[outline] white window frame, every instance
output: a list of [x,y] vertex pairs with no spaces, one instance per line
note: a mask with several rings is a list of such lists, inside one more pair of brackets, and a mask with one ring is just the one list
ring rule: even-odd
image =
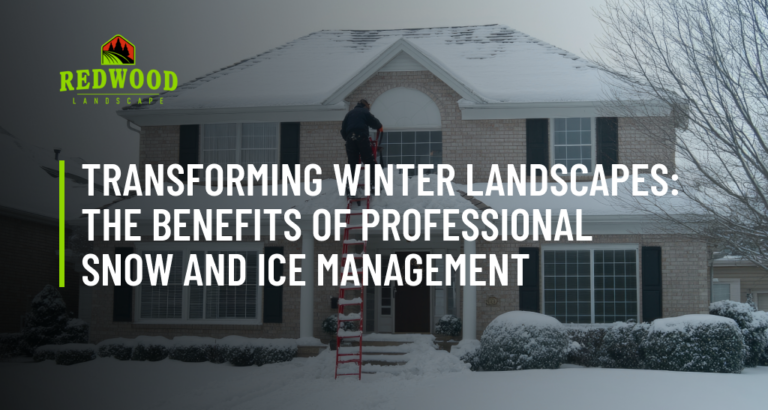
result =
[[768,311],[768,306],[762,307],[759,304],[759,300],[758,295],[761,294],[768,294],[768,288],[767,290],[763,290],[753,291],[753,300],[758,310],[763,310]]
[[540,288],[541,308],[544,311],[546,301],[545,297],[544,274],[544,251],[573,251],[586,250],[590,251],[590,287],[591,321],[588,325],[603,325],[595,322],[595,285],[594,262],[594,250],[635,250],[637,259],[636,268],[636,278],[637,292],[636,300],[638,309],[637,314],[637,321],[639,322],[642,314],[641,305],[640,258],[640,248],[639,244],[591,244],[572,244],[566,245],[562,244],[542,245],[540,255],[540,276],[541,284]]
[[[714,282],[722,284],[730,284],[730,293],[729,300],[737,302],[741,302],[741,298],[740,279],[734,278],[714,278]],[[711,292],[713,294],[712,289]]]
[[593,175],[597,161],[596,156],[596,117],[584,116],[579,117],[577,116],[570,116],[568,117],[555,117],[549,118],[549,158],[550,168],[555,165],[555,143],[554,139],[555,133],[555,119],[582,118],[590,118],[591,130],[591,149],[592,163],[587,173],[581,175]]
[[[392,129],[387,129],[383,132],[397,132],[401,133],[406,132],[443,132],[442,128],[425,128],[421,129],[411,128],[394,128]],[[443,153],[442,157],[441,164],[445,164],[444,159],[444,139],[440,143],[443,149]],[[375,139],[376,134],[377,130],[369,129],[370,136]],[[403,170],[396,170],[397,174],[402,174]],[[437,165],[435,165],[435,169],[431,172],[437,172]],[[382,149],[384,146],[382,144]],[[382,153],[382,158],[384,155]]]
[[[263,312],[264,288],[257,285],[256,317],[239,319],[234,318],[216,319],[189,319],[190,286],[182,286],[182,317],[165,319],[141,318],[141,285],[134,287],[134,323],[141,324],[221,324],[244,325],[263,325]],[[170,243],[141,242],[136,244],[136,251],[143,256],[143,252],[182,251],[183,255],[182,264],[183,271],[182,275],[184,279],[190,253],[194,251],[227,251],[231,252],[244,251],[256,251],[263,255],[265,245],[261,242],[225,243],[207,242],[185,243],[176,242]],[[146,271],[143,278],[147,279]],[[204,278],[205,273],[201,272]]]
[[[281,165],[281,129],[280,122],[270,121],[272,122],[260,122],[227,122],[217,123],[199,124],[198,151],[198,160],[200,164],[205,164],[204,159],[204,129],[205,125],[232,124],[236,124],[236,152],[237,164],[241,164],[242,140],[242,124],[254,124],[258,123],[263,124],[277,124],[277,151],[276,156],[278,165]],[[205,175],[201,175],[200,178],[203,179]]]

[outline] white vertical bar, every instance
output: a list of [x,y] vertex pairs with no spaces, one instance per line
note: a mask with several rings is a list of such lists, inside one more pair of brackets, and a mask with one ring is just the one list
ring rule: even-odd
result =
[[463,291],[463,341],[473,340],[477,339],[476,307],[477,299],[477,289],[473,286],[469,286],[469,271],[470,267],[469,261],[471,255],[476,253],[476,241],[472,241],[464,240],[465,262],[466,266],[465,273],[466,282]]

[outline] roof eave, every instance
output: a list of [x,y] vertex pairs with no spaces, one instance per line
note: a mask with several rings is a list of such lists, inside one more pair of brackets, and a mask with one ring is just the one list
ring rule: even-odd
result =
[[116,114],[140,126],[154,126],[188,124],[198,124],[232,122],[291,122],[314,121],[341,121],[348,110],[348,103],[342,101],[335,104],[282,106],[246,107],[216,108],[212,109],[183,109],[119,110]]

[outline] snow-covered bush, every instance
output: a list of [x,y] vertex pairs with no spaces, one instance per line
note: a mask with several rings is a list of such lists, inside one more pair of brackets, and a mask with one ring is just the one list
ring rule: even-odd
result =
[[485,330],[482,336],[480,349],[465,357],[474,371],[509,370],[538,369],[555,369],[564,363],[572,345],[565,328],[559,321],[551,317],[541,314],[523,311],[514,311],[502,314],[493,320]]
[[0,335],[0,359],[5,358],[17,356],[20,354],[20,344],[23,338],[23,333],[4,333]]
[[63,334],[70,318],[70,316],[66,309],[66,305],[57,289],[50,285],[46,285],[43,290],[34,297],[32,302],[30,311],[25,315],[23,322],[23,340],[21,344],[22,353],[30,357],[37,347],[50,344],[57,344],[57,337]]
[[289,361],[296,355],[298,348],[296,341],[289,339],[256,339],[237,336],[228,336],[224,338],[216,341],[216,345],[220,350],[223,346],[226,353],[226,360],[234,366],[250,366],[255,365],[260,366],[265,364]]
[[185,362],[201,362],[208,361],[211,355],[211,351],[216,341],[214,338],[208,337],[186,336],[179,336],[174,338],[171,346],[169,350],[169,358]]
[[729,318],[712,315],[686,315],[682,316],[655,320],[650,326],[650,329],[641,346],[645,368],[657,370],[733,373],[739,373],[743,370],[746,351],[742,334],[735,321]]
[[140,336],[135,339],[136,344],[132,351],[131,360],[138,361],[157,361],[162,360],[168,357],[169,349],[171,346],[171,341],[165,337],[159,336]]
[[35,362],[39,362],[47,360],[55,360],[57,348],[60,346],[56,345],[42,345],[44,346],[37,347],[33,353],[32,357]]
[[617,322],[607,331],[603,339],[599,352],[598,362],[600,367],[609,368],[639,369],[643,368],[643,364],[641,352],[641,345],[647,336],[650,326],[648,323]]
[[747,354],[744,361],[745,367],[755,367],[767,360],[766,353],[768,346],[768,337],[766,333],[768,329],[768,313],[756,310],[753,306],[748,303],[741,303],[728,300],[715,302],[710,305],[710,314],[721,316],[733,319],[741,330],[747,350]]
[[56,365],[72,365],[96,359],[96,346],[92,344],[80,344],[75,343],[69,344],[58,345],[56,351],[55,355]]
[[435,326],[435,334],[444,335],[455,337],[461,335],[462,329],[462,324],[461,320],[456,317],[452,315],[444,315],[440,319]]
[[84,321],[80,319],[69,319],[66,325],[60,334],[55,337],[55,344],[68,344],[75,343],[84,344],[88,342],[89,330],[89,325]]
[[[338,320],[337,315],[332,315],[323,320],[322,327],[323,331],[329,334],[336,334],[338,326]],[[357,324],[356,322],[343,322],[343,330],[351,331],[352,330],[356,330]]]
[[587,367],[599,367],[599,351],[603,342],[607,329],[600,327],[577,326],[566,327],[568,334],[571,341],[577,343],[580,347],[571,349],[567,357],[567,363],[579,365]]
[[101,357],[112,357],[120,361],[130,360],[132,355],[133,349],[136,343],[134,339],[118,338],[113,338],[111,339],[107,339],[97,344],[97,354]]

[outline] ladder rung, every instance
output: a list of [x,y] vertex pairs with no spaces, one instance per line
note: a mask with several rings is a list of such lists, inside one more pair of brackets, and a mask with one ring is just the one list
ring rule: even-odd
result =
[[361,354],[360,353],[348,354],[350,353],[345,354],[339,353],[338,356],[361,356]]
[[355,297],[357,298],[349,299],[339,299],[338,301],[338,305],[352,305],[361,304],[363,300],[359,297]]
[[348,363],[354,363],[362,361],[362,358],[354,358],[356,359],[339,360],[338,362],[339,364]]
[[359,337],[362,335],[362,331],[359,330],[355,331],[351,331],[342,330],[338,331],[337,336],[339,338],[348,338]]
[[342,322],[352,322],[359,321],[363,320],[360,318],[356,318],[358,319],[340,319],[337,321]]
[[362,259],[363,255],[362,253],[358,254],[359,253],[347,253],[342,255],[342,259],[347,260],[345,259],[351,256],[356,259]]
[[366,243],[367,241],[360,240],[354,239],[350,239],[343,241],[344,246],[345,245],[361,245]]
[[351,226],[347,226],[345,229],[349,230],[353,230],[362,229],[362,225],[349,225]]
[[[361,289],[364,287],[357,285],[343,285],[345,286],[341,286],[340,289],[345,290],[350,290]],[[358,272],[361,273],[363,272]]]
[[340,314],[339,317],[340,320],[344,320],[359,319],[361,318],[361,314],[359,313],[350,313],[348,314]]
[[349,373],[345,374],[337,374],[337,376],[348,376],[346,375],[355,376],[360,376],[360,373]]

